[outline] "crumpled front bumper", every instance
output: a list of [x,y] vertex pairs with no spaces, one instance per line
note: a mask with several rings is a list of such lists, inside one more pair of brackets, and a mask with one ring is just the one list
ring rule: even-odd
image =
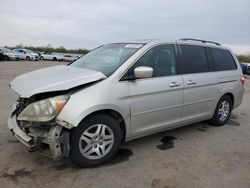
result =
[[14,116],[8,118],[8,127],[10,130],[18,140],[28,147],[31,148],[32,146],[32,138],[29,136],[24,132],[23,132],[17,124],[16,119],[16,115],[12,115]]
[[[69,141],[69,132],[65,131],[64,132],[62,127],[58,125],[53,126],[49,129],[44,130],[44,133],[36,135],[35,129],[33,129],[33,133],[29,134],[28,134],[23,130],[22,130],[18,124],[16,119],[15,108],[16,104],[15,104],[12,112],[10,117],[8,119],[8,127],[13,134],[18,140],[29,148],[29,151],[37,151],[55,160],[59,159],[64,156],[67,157],[69,154],[69,148],[70,150]],[[40,129],[36,129],[40,131],[42,130]]]

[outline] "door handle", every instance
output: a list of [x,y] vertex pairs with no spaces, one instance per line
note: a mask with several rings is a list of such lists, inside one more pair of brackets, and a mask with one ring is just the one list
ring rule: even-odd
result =
[[173,82],[168,86],[173,87],[177,87],[181,85],[175,82]]
[[197,83],[192,80],[189,80],[187,83],[187,85],[193,85]]

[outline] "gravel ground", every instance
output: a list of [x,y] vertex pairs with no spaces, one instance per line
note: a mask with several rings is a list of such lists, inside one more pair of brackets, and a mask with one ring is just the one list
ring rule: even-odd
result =
[[16,99],[16,94],[9,89],[8,85],[10,81],[20,74],[44,67],[66,63],[45,61],[31,62],[19,61],[17,62],[0,62],[0,152],[0,187],[51,187],[49,188],[58,187],[109,187],[129,188],[152,187],[156,188],[165,187],[233,187],[241,188],[250,187],[250,126],[249,122],[250,114],[250,84],[248,80],[246,81],[244,100],[242,105],[234,111],[228,124],[221,127],[214,127],[206,122],[202,122],[173,130],[164,132],[129,142],[123,145],[113,161],[100,167],[83,169],[71,163],[67,160],[55,161],[42,156],[37,153],[29,153],[26,148],[11,135],[7,127],[7,119],[12,105]]

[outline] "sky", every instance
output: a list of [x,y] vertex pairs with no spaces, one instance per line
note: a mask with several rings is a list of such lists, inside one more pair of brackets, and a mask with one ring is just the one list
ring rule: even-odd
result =
[[0,46],[14,46],[18,44],[37,46],[45,46],[50,45],[54,47],[62,46],[73,49],[78,48],[83,48],[92,49],[104,43],[117,42],[136,39],[160,39],[175,40],[181,38],[187,37],[210,40],[218,42],[233,49],[234,53],[241,54],[250,53],[250,0],[190,0],[118,0],[52,0],[48,1],[44,0],[0,0]]

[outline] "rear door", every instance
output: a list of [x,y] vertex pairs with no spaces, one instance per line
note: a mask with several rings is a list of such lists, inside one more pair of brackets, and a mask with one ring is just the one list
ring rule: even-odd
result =
[[217,88],[217,84],[216,73],[212,70],[214,70],[211,60],[207,54],[209,50],[202,46],[180,44],[179,49],[181,54],[182,64],[183,79],[184,85],[183,106],[182,117],[182,121],[186,122],[190,122],[205,119],[203,118],[208,118],[212,115],[214,106],[216,105],[217,97],[218,99],[219,93]]
[[45,52],[43,55],[44,59],[48,60],[52,60],[52,54],[49,52]]

